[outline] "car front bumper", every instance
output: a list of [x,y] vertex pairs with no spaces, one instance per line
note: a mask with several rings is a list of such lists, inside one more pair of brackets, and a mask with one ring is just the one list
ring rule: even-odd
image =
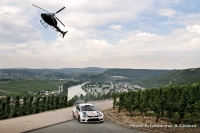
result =
[[102,117],[82,117],[80,120],[80,122],[86,122],[84,123],[91,122],[103,122],[104,120],[104,118]]

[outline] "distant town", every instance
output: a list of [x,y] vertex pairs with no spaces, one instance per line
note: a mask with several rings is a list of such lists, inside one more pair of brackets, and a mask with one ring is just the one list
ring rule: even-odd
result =
[[93,96],[97,96],[100,92],[100,94],[106,94],[110,92],[121,92],[136,91],[140,89],[142,90],[146,89],[142,87],[134,84],[132,84],[128,82],[120,82],[115,84],[114,85],[112,81],[108,81],[105,85],[104,83],[103,85],[97,82],[96,84],[92,84],[94,83],[86,85],[86,89],[89,93],[95,95]]
[[46,95],[46,96],[54,94],[61,94],[59,93],[63,92],[63,85],[59,86],[58,85],[58,90],[46,91],[44,90],[37,92],[28,91],[27,93],[31,95],[39,95],[37,94],[42,95]]
[[[112,81],[108,81],[106,84],[106,88],[104,83],[104,86],[97,84],[91,84],[87,85],[87,90],[90,94],[97,95],[98,93],[102,94],[106,94],[110,92],[121,92],[136,91],[140,89],[142,90],[146,89],[142,87],[135,84],[132,84],[128,82],[120,82],[113,85]],[[54,94],[55,95],[59,94],[63,92],[63,85],[59,86],[58,85],[58,90],[47,91],[43,90],[38,92],[33,92],[29,91],[26,93],[33,95],[46,95],[46,96]]]

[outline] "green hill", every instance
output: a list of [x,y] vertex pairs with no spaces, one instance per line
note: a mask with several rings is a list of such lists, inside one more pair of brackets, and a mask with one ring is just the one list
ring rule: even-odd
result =
[[0,69],[0,78],[23,78],[38,77],[38,76],[43,77],[51,77],[64,78],[68,76],[69,75],[64,74],[59,72],[53,71],[50,69],[28,69],[24,68],[20,69],[15,68],[11,69]]
[[159,75],[158,75],[135,82],[134,83],[144,87],[147,88],[151,88],[163,86],[175,85],[179,85],[192,84],[200,82],[200,68],[189,68],[191,69],[175,70],[171,71],[171,72]]
[[98,74],[103,72],[107,69],[105,68],[92,67],[89,67],[85,68],[71,68],[53,69],[38,69],[20,68],[4,69],[0,69],[0,78],[25,78],[40,77],[44,77],[48,78],[49,77],[64,78],[68,78],[77,77],[81,76],[85,78],[86,76],[86,78],[92,74]]
[[106,68],[92,67],[87,67],[85,68],[69,68],[55,69],[51,69],[54,71],[66,74],[77,73],[101,73],[105,71],[106,70],[108,70]]
[[148,69],[123,69],[116,68],[112,69],[108,69],[104,72],[101,74],[97,75],[92,78],[92,80],[97,81],[109,81],[109,80],[118,82],[121,81],[135,81],[149,77],[152,77],[153,76],[162,74],[170,72],[172,70],[164,70]]

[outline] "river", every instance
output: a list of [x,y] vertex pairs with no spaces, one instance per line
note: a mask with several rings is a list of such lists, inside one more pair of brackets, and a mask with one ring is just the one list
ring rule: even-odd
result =
[[87,83],[82,83],[84,84],[73,86],[68,88],[68,98],[69,100],[76,95],[79,96],[80,96],[80,94],[86,95],[86,92],[84,90],[83,91],[81,87],[85,84]]

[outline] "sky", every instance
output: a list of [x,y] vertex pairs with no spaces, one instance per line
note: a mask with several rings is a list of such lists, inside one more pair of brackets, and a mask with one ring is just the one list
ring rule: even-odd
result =
[[[47,1],[31,0],[0,0],[0,68],[75,68],[92,67],[115,68],[150,69],[183,69],[200,67],[200,4],[200,0],[110,0],[51,0]],[[40,22],[41,18],[40,14],[46,12],[31,5],[36,5],[50,12],[54,13],[63,7],[66,8],[55,15],[64,23],[65,27],[58,22],[60,29],[68,32],[63,39],[59,32],[54,31],[49,25],[46,29]]]

